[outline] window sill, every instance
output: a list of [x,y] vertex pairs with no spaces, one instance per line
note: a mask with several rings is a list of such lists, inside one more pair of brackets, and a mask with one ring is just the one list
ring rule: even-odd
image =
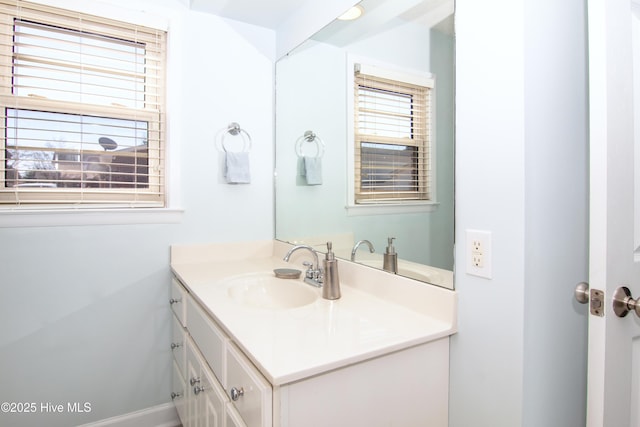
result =
[[406,203],[374,204],[350,205],[346,206],[348,216],[374,215],[395,214],[402,214],[423,213],[434,212],[440,203],[434,202],[404,202]]
[[171,224],[181,222],[184,210],[177,208],[170,208],[92,209],[65,209],[55,210],[51,209],[43,210],[24,208],[0,208],[0,228],[15,227],[75,226],[84,225],[119,225],[142,224]]

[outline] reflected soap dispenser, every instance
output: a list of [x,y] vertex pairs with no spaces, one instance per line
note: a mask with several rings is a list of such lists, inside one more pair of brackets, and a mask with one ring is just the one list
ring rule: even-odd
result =
[[388,237],[388,245],[383,256],[383,270],[397,274],[397,254],[393,245],[394,237]]
[[341,296],[339,278],[337,261],[332,250],[332,243],[327,241],[327,252],[323,261],[324,277],[322,293],[323,298],[331,300],[339,299]]

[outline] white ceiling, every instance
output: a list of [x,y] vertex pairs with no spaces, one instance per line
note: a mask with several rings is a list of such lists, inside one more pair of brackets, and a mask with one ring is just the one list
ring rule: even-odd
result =
[[304,4],[308,0],[189,0],[191,9],[218,15],[222,17],[247,23],[272,29],[277,29],[290,15]]
[[339,46],[346,46],[361,38],[365,38],[391,29],[398,25],[403,25],[408,22],[428,28],[434,28],[442,32],[453,35],[453,24],[454,0],[361,0],[360,4],[365,11],[361,18],[354,21],[341,21],[337,20],[320,30],[311,39]]
[[[188,3],[191,9],[214,14],[222,17],[277,30],[283,22],[308,1],[322,1],[320,0],[182,0]],[[398,3],[396,7],[399,11],[403,4],[421,4],[412,8],[401,15],[402,19],[409,20],[431,27],[440,22],[440,31],[452,31],[452,16],[454,0],[427,0],[421,1],[395,0],[391,5]],[[383,2],[376,0],[364,0],[365,9],[369,6],[376,7]],[[444,19],[447,15],[450,19]]]

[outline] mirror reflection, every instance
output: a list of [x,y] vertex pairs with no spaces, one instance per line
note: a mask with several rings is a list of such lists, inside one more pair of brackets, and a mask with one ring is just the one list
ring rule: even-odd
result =
[[453,0],[365,0],[360,3],[362,17],[350,21],[336,20],[276,63],[276,238],[293,243],[305,243],[325,252],[327,241],[332,241],[336,256],[448,288],[453,288],[454,190],[454,61]]

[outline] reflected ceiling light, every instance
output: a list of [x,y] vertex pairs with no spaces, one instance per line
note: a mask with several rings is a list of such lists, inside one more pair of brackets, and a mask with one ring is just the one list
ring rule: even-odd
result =
[[346,12],[342,15],[337,18],[340,20],[345,20],[345,21],[358,19],[364,12],[364,8],[360,5],[356,5],[351,8]]

